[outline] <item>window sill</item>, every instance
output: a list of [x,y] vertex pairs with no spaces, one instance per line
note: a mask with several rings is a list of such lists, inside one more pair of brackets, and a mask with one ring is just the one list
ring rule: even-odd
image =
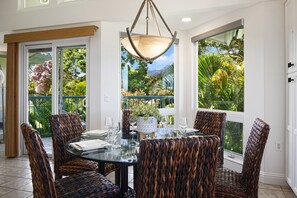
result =
[[243,156],[239,154],[226,150],[224,152],[224,167],[238,172],[241,172],[243,161]]

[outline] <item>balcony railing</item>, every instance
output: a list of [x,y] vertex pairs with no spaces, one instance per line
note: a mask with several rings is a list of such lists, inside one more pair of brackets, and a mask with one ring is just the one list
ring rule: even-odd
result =
[[[31,125],[39,131],[42,136],[51,136],[49,121],[49,117],[52,113],[52,96],[29,96],[29,121]],[[173,108],[174,102],[174,96],[122,96],[122,107],[127,109],[132,108],[140,102],[143,101],[147,102],[159,108]],[[62,112],[78,112],[81,116],[82,122],[85,123],[86,117],[86,111],[83,104],[85,96],[62,96]]]
[[144,101],[145,102],[149,103],[154,106],[158,108],[173,108],[174,106],[174,96],[122,96],[122,108],[125,109],[133,108],[133,107],[138,105],[139,103]]
[[[29,123],[35,128],[39,131],[42,136],[49,136],[51,135],[49,122],[49,117],[52,113],[52,97],[50,96],[29,96],[29,104],[28,108],[29,118]],[[63,96],[62,99],[62,112],[78,112],[80,115],[83,122],[85,122],[86,114],[85,107],[84,109],[83,101],[85,98],[85,96]]]

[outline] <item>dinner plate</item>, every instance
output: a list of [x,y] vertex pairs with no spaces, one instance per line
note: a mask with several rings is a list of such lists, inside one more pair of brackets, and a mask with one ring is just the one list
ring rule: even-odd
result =
[[92,137],[90,138],[94,137],[92,138],[107,136],[108,132],[109,131],[103,130],[89,130],[91,131],[86,131],[81,134],[86,137]]

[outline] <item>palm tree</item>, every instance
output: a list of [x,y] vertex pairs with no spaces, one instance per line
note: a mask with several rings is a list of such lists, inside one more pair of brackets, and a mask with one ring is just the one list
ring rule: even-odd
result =
[[243,101],[244,87],[243,66],[239,64],[234,62],[230,57],[219,54],[204,54],[199,56],[198,63],[198,104],[200,108],[219,109],[223,110],[236,111],[243,111]]

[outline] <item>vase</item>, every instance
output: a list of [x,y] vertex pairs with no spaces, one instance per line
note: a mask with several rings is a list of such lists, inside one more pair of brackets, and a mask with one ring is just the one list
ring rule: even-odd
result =
[[151,116],[146,119],[143,118],[145,117],[138,117],[137,120],[137,130],[138,132],[147,133],[152,133],[157,131],[157,120],[156,118]]

